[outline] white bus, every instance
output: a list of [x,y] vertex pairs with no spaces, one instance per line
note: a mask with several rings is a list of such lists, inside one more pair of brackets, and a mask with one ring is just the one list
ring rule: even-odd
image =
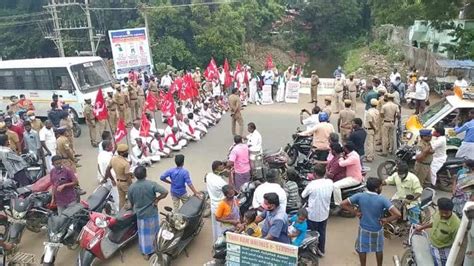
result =
[[83,111],[84,99],[91,98],[94,103],[98,89],[101,87],[106,98],[106,92],[112,90],[112,84],[113,80],[105,63],[100,57],[60,57],[58,58],[46,58],[0,61],[0,110],[6,112],[8,104],[10,103],[10,97],[14,95],[18,97],[22,94],[28,99],[32,101],[35,108],[36,116],[42,117],[46,117],[52,101],[53,94],[57,94],[64,103],[68,104],[72,108],[73,114],[80,118],[84,117]]

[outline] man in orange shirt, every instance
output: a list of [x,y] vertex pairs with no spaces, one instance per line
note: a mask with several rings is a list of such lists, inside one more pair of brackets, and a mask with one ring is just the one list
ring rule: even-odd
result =
[[31,100],[27,99],[26,98],[24,94],[20,94],[20,99],[18,103],[18,107],[21,109],[26,110],[35,110],[35,109]]

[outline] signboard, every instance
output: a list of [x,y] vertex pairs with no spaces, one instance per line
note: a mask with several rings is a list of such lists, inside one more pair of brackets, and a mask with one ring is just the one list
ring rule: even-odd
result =
[[148,39],[145,28],[135,28],[131,29],[126,29],[109,31],[109,37],[110,39],[116,78],[121,79],[128,76],[128,72],[132,69],[136,71],[140,69],[149,73],[153,73],[151,71],[152,63],[150,51],[148,43]]
[[294,81],[288,81],[286,85],[286,91],[285,98],[285,102],[290,103],[298,103],[299,99],[300,82]]
[[306,78],[302,77],[299,79],[300,83],[300,89],[299,93],[302,94],[310,94],[311,84],[311,78]]
[[298,253],[298,247],[291,245],[249,236],[228,232],[226,235],[227,248],[226,265],[231,266],[235,266],[240,265],[244,266],[257,265],[297,265]]
[[271,104],[273,104],[272,95],[272,86],[270,85],[263,85],[262,90],[262,104],[266,105]]
[[318,86],[318,95],[333,95],[334,93],[335,79],[333,78],[320,78],[320,83]]

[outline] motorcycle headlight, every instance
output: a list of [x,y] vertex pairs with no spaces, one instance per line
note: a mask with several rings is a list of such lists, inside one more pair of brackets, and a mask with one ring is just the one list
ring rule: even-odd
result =
[[55,233],[56,232],[51,232],[49,235],[49,237],[50,241],[56,243],[60,242],[63,235],[63,232]]
[[95,225],[100,228],[105,228],[109,225],[108,224],[107,220],[104,219],[100,217],[97,217],[95,220]]
[[183,230],[186,226],[187,222],[182,216],[178,214],[174,214],[172,220],[173,218],[173,224],[175,229],[179,231]]
[[12,211],[13,217],[13,218],[18,219],[22,219],[26,216],[26,212],[19,212],[13,209]]

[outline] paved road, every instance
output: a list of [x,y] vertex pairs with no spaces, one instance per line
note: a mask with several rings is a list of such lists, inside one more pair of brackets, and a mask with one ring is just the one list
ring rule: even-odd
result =
[[[291,135],[299,125],[299,111],[303,108],[311,109],[311,104],[306,103],[309,97],[303,96],[299,104],[277,104],[265,106],[248,106],[243,113],[245,123],[253,121],[263,136],[264,149],[278,149],[289,141]],[[193,143],[183,151],[186,157],[185,167],[190,170],[194,185],[200,189],[206,189],[202,178],[210,169],[211,161],[226,158],[228,148],[232,143],[232,138],[230,130],[230,120],[227,114],[218,126],[211,129],[208,135],[200,143]],[[321,260],[321,265],[358,265],[358,257],[354,250],[354,243],[357,232],[357,220],[337,217],[331,217],[328,225],[326,257]],[[202,231],[187,249],[188,257],[183,253],[174,261],[172,265],[201,265],[211,259],[212,234],[210,227],[210,220],[206,219]],[[87,128],[83,127],[83,135],[76,142],[77,151],[83,155],[81,161],[82,166],[79,170],[81,186],[90,193],[97,185],[96,172],[97,150],[89,145]],[[129,265],[147,265],[139,253],[136,241],[125,248],[122,257],[118,254],[109,261],[100,263],[100,265],[120,265],[121,261]],[[19,248],[22,251],[35,254],[38,262],[41,257],[43,249],[42,243],[46,240],[45,232],[37,234],[26,232]],[[392,239],[385,242],[385,265],[392,265],[392,255],[403,255],[402,239]],[[166,159],[148,169],[148,175],[151,180],[159,181],[160,174],[173,165],[173,160]],[[58,265],[72,265],[78,254],[77,250],[68,250],[64,248],[60,251],[56,261]],[[375,168],[382,159],[378,158],[375,162],[369,165],[372,169],[371,176],[375,176]],[[160,207],[171,206],[171,200],[169,197],[161,202]],[[393,187],[387,187],[383,193],[390,197],[394,192]],[[358,101],[358,115],[363,114],[363,105]],[[371,255],[368,259],[370,265],[375,265],[375,257]],[[333,117],[333,124],[337,119]]]

